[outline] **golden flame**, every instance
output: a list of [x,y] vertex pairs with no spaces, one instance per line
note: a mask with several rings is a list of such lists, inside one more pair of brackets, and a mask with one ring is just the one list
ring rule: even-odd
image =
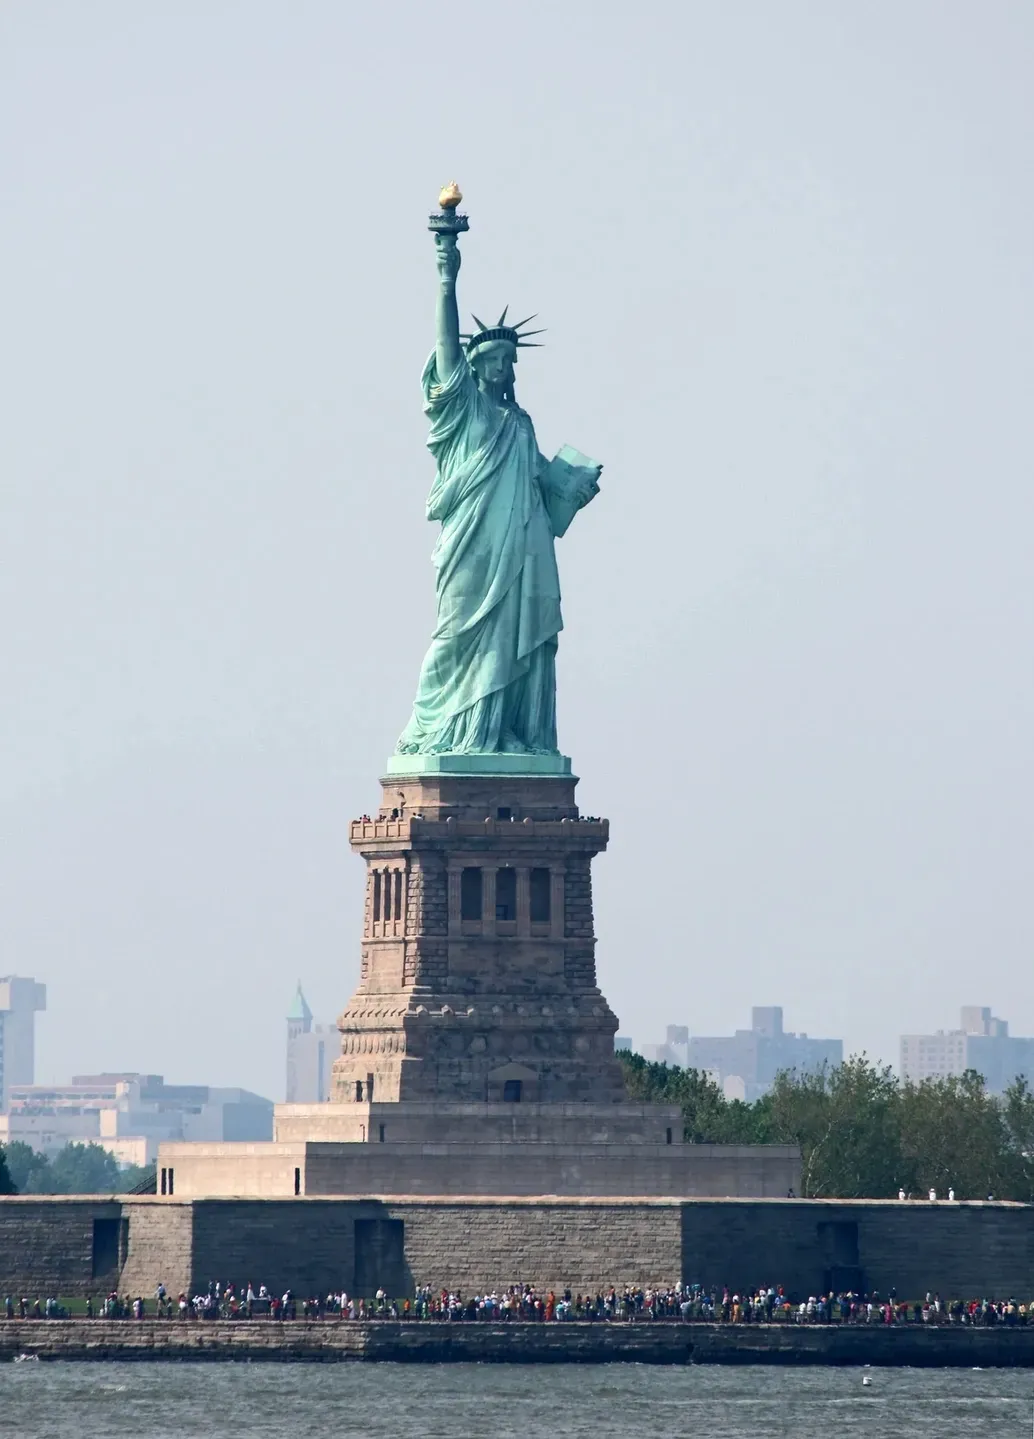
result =
[[457,182],[453,181],[442,189],[439,195],[439,204],[442,209],[455,209],[461,202],[463,198]]

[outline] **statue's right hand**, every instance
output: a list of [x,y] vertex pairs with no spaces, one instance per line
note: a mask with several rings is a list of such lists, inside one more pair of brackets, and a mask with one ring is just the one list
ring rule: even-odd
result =
[[461,255],[454,235],[435,234],[435,241],[439,277],[444,284],[454,284],[461,264]]

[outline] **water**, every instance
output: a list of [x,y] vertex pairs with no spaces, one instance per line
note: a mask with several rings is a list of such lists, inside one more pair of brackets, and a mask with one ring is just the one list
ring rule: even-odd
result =
[[[331,1434],[340,1439],[449,1434],[488,1439],[528,1439],[529,1434],[602,1439],[691,1434],[716,1439],[792,1436],[796,1439],[845,1439],[877,1433],[906,1433],[909,1439],[952,1433],[971,1439],[1031,1439],[1034,1371],[736,1367],[425,1365],[345,1363],[331,1365],[42,1362],[0,1365],[0,1434],[45,1435],[50,1439],[149,1439],[153,1436],[201,1436],[205,1439]],[[863,1373],[872,1377],[871,1387],[862,1388]]]

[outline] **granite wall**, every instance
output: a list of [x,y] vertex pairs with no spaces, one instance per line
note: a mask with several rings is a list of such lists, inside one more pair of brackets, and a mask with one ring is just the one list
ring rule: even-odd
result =
[[99,1295],[114,1287],[150,1296],[160,1280],[172,1293],[206,1287],[210,1280],[259,1283],[307,1294],[338,1288],[370,1293],[379,1285],[401,1295],[424,1283],[474,1290],[519,1281],[584,1290],[611,1284],[690,1282],[745,1288],[773,1282],[802,1297],[829,1287],[896,1290],[903,1299],[938,1290],[943,1296],[1034,1298],[1034,1208],[1019,1205],[869,1201],[718,1200],[499,1197],[326,1198],[303,1196],[278,1199],[218,1199],[17,1197],[0,1199],[0,1295]]
[[682,1205],[682,1260],[684,1276],[705,1284],[728,1284],[734,1288],[755,1287],[762,1282],[786,1282],[803,1294],[857,1286],[887,1294],[893,1287],[901,1297],[922,1297],[927,1291],[958,1295],[1034,1296],[1034,1208],[1021,1205],[879,1201],[786,1201],[761,1205],[717,1200]]
[[358,1360],[439,1364],[444,1362],[573,1363],[625,1362],[670,1364],[804,1364],[930,1367],[1034,1367],[1034,1327],[934,1325],[813,1326],[661,1322],[636,1324],[372,1322],[240,1322],[113,1321],[74,1319],[64,1322],[0,1321],[0,1361],[29,1352],[43,1359],[85,1360],[296,1361],[337,1361]]
[[[117,1284],[125,1253],[126,1237],[121,1203],[108,1197],[0,1197],[0,1295],[37,1297],[107,1292]],[[168,1229],[168,1221],[162,1220],[162,1230]]]

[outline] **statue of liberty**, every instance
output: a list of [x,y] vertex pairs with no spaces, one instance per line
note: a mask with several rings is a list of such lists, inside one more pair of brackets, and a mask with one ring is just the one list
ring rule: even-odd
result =
[[555,658],[562,621],[554,541],[565,532],[574,514],[595,496],[601,466],[565,446],[552,462],[540,454],[530,416],[515,402],[514,373],[518,349],[528,344],[527,320],[508,325],[506,309],[493,327],[477,319],[475,333],[461,336],[455,286],[461,260],[456,235],[469,227],[455,208],[462,197],[454,184],[441,193],[442,216],[432,218],[439,280],[435,348],[423,370],[424,409],[430,420],[429,446],[438,467],[427,503],[427,518],[442,525],[432,558],[436,573],[437,623],[421,672],[412,716],[396,747],[404,755],[557,755]]

